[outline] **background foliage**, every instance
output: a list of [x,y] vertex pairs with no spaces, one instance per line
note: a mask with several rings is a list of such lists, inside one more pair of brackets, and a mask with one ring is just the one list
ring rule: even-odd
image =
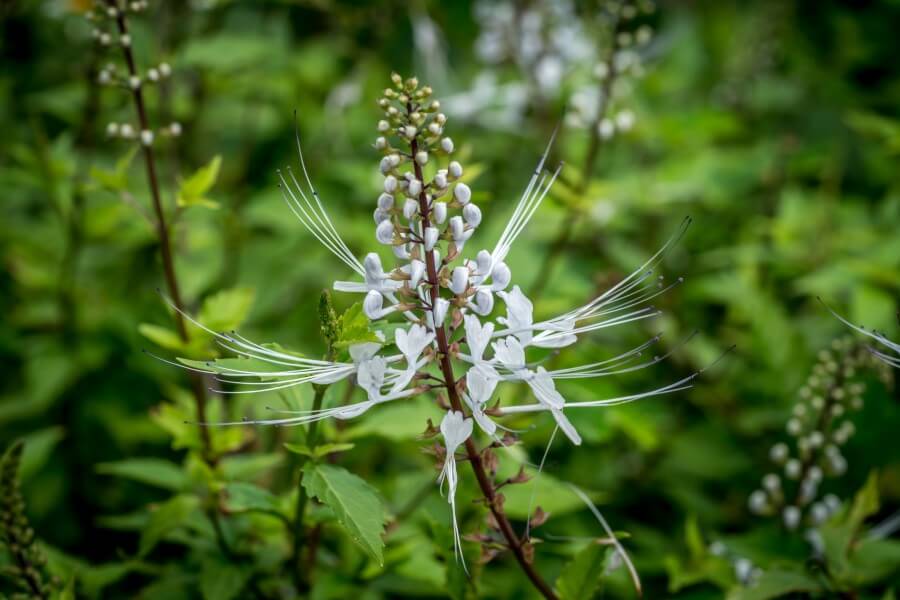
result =
[[[536,312],[554,315],[635,268],[671,234],[685,214],[696,222],[666,264],[667,273],[687,280],[659,303],[666,313],[653,326],[617,328],[558,358],[563,363],[627,348],[659,329],[669,349],[695,328],[701,333],[666,362],[634,375],[563,388],[572,401],[621,394],[673,381],[707,364],[733,343],[738,348],[686,392],[599,412],[571,415],[586,441],[582,448],[554,445],[543,477],[507,491],[506,509],[522,526],[533,488],[549,517],[536,563],[567,597],[588,596],[606,555],[585,542],[603,535],[588,511],[559,481],[569,480],[588,490],[616,531],[624,531],[649,598],[765,598],[788,592],[828,596],[848,582],[860,597],[886,598],[898,583],[897,541],[862,559],[846,549],[815,563],[803,538],[749,512],[746,500],[767,471],[771,444],[787,439],[785,423],[819,352],[845,331],[814,298],[819,295],[854,320],[897,336],[896,300],[900,295],[900,91],[895,30],[900,4],[885,0],[866,2],[664,2],[649,19],[657,33],[629,100],[637,119],[634,129],[604,144],[585,192],[576,194],[588,132],[565,127],[553,152],[570,166],[508,260],[523,287],[545,282]],[[145,175],[129,144],[104,137],[106,122],[133,118],[125,96],[92,83],[107,58],[93,45],[81,2],[6,2],[0,9],[0,97],[2,101],[0,272],[0,443],[25,440],[19,473],[29,519],[63,592],[92,597],[290,597],[295,587],[279,566],[289,542],[278,514],[289,514],[300,455],[282,444],[304,445],[303,431],[244,428],[210,430],[220,462],[213,470],[202,461],[185,375],[140,352],[208,358],[211,340],[198,336],[190,349],[173,339],[171,317],[155,291],[162,279]],[[175,76],[149,96],[154,121],[182,123],[182,138],[157,141],[165,201],[172,216],[178,274],[190,307],[218,324],[316,356],[325,352],[316,317],[320,291],[347,274],[288,214],[276,187],[275,169],[295,163],[292,115],[295,110],[315,183],[357,255],[374,245],[370,215],[378,185],[374,102],[392,71],[415,73],[442,97],[464,93],[484,68],[473,50],[481,18],[467,2],[164,2],[133,23],[135,52],[145,67],[166,59]],[[323,424],[334,451],[333,462],[364,480],[383,503],[384,514],[361,517],[362,548],[334,520],[357,519],[314,505],[312,517],[324,523],[313,598],[465,596],[465,580],[453,565],[448,510],[433,484],[433,461],[417,438],[436,409],[424,401],[369,413],[340,431]],[[519,192],[571,92],[564,81],[541,107],[528,110],[510,127],[493,118],[450,118],[449,129],[477,178],[471,183],[494,239]],[[864,410],[853,416],[858,434],[846,445],[847,474],[824,485],[848,504],[861,488],[857,507],[829,523],[848,545],[860,529],[887,519],[900,503],[900,395],[870,372]],[[501,557],[475,571],[481,597],[510,598],[533,594],[513,562]],[[537,462],[553,427],[548,418],[524,434],[522,451]],[[267,401],[212,400],[213,418],[254,414]],[[602,597],[633,596],[624,568],[603,577]],[[746,557],[760,570],[758,586],[746,588],[737,579],[734,557]],[[575,223],[556,264],[540,269],[563,222]],[[303,484],[312,496],[327,495],[331,464]],[[435,25],[443,43],[422,45],[423,22]],[[372,541],[371,522],[388,522],[384,548]],[[503,82],[524,77],[514,65],[492,67]],[[220,532],[205,515],[218,502],[226,518]],[[464,532],[479,527],[475,508],[465,508]],[[729,548],[725,557],[709,549],[716,541]],[[352,393],[341,384],[327,394]],[[337,295],[339,314],[350,304]],[[462,486],[475,487],[463,469]]]

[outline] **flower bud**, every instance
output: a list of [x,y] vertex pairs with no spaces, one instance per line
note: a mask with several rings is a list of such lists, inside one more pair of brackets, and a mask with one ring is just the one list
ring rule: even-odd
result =
[[154,135],[152,131],[148,130],[143,130],[140,135],[141,143],[145,146],[151,146],[154,139]]
[[386,137],[380,136],[376,138],[374,145],[377,150],[383,150],[387,148],[387,142]]
[[394,238],[394,228],[393,223],[389,220],[383,220],[376,228],[376,239],[381,243],[387,245],[393,244]]
[[468,287],[469,279],[469,271],[467,267],[459,266],[453,269],[449,287],[452,292],[457,295],[460,295],[464,293]]
[[376,208],[373,215],[374,220],[377,225],[390,218],[390,215],[388,211],[381,208]]
[[390,194],[396,191],[398,186],[398,182],[396,178],[392,175],[386,175],[384,182],[384,191]]
[[796,479],[800,477],[802,466],[799,460],[795,459],[789,459],[785,464],[785,475],[790,479]]
[[390,163],[392,167],[396,168],[401,162],[401,158],[399,154],[395,153],[388,155],[389,163]]
[[448,170],[450,177],[456,179],[462,176],[463,170],[461,164],[457,161],[453,161],[449,163]]
[[470,227],[474,228],[478,226],[482,219],[482,214],[477,205],[470,203],[465,206],[463,210],[463,216],[466,222]]
[[150,81],[154,81],[154,82],[158,81],[160,76],[158,70],[154,68],[150,68],[147,72],[147,77]]
[[454,189],[454,197],[460,204],[464,206],[470,201],[471,197],[471,191],[469,187],[464,183],[457,183]]
[[601,138],[605,140],[611,139],[615,132],[615,127],[612,120],[607,118],[603,118],[597,126],[598,128],[598,133]]
[[370,290],[366,296],[363,304],[364,312],[370,320],[380,319],[383,314],[383,298],[381,293],[375,290]]
[[769,452],[769,456],[772,461],[777,464],[781,464],[787,459],[789,452],[788,446],[785,444],[780,442],[773,445]]
[[633,127],[635,119],[633,111],[628,110],[622,110],[615,117],[615,122],[618,129],[624,132],[628,131]]
[[409,181],[408,188],[408,194],[412,197],[418,197],[422,190],[422,182],[417,179],[413,179]]
[[168,63],[162,62],[158,67],[159,72],[162,77],[169,77],[171,74],[171,68]]
[[829,516],[828,508],[822,503],[816,501],[810,508],[810,519],[814,525],[819,525],[825,522]]
[[465,228],[464,223],[462,217],[458,216],[452,217],[449,221],[449,226],[452,238],[456,240],[462,239]]
[[499,291],[507,288],[511,280],[511,272],[509,268],[505,263],[501,262],[494,266],[491,277],[492,277],[492,290]]
[[132,125],[126,123],[120,126],[120,134],[122,138],[130,139],[134,137],[135,133]]
[[427,227],[424,232],[424,247],[425,251],[431,251],[434,247],[438,239],[439,235],[439,230],[434,227]]
[[377,203],[378,208],[387,211],[394,207],[394,198],[391,194],[385,193],[381,193],[378,198]]
[[442,113],[439,113],[435,115],[435,119],[439,124],[443,125],[446,123],[447,119],[446,115]]
[[447,214],[447,206],[445,202],[434,202],[432,210],[432,221],[437,224],[442,224],[446,220]]
[[407,139],[414,139],[418,131],[416,127],[410,125],[404,128],[404,134]]
[[473,311],[482,316],[488,315],[493,310],[494,302],[494,297],[492,293],[485,289],[479,289],[474,296],[474,301],[469,305],[472,307]]
[[443,170],[439,170],[436,174],[433,180],[434,184],[437,188],[442,190],[447,188],[448,184],[447,179],[447,173]]
[[428,161],[428,153],[425,151],[418,151],[415,156],[415,159],[418,164],[424,166]]
[[385,120],[379,120],[378,124],[377,125],[377,129],[379,132],[386,133],[390,128],[390,124]]
[[773,473],[769,473],[763,477],[762,482],[763,488],[772,493],[776,492],[780,489],[781,485],[781,481],[778,475]]
[[107,136],[111,137],[115,137],[119,132],[119,125],[114,122],[110,122],[107,126],[106,130]]
[[401,260],[410,260],[410,254],[408,249],[407,244],[400,244],[392,246],[392,250],[395,257]]
[[141,87],[141,81],[140,77],[136,76],[131,76],[128,81],[131,89],[136,90]]
[[748,506],[751,512],[755,514],[762,514],[766,512],[769,507],[768,497],[764,491],[760,490],[756,490],[750,494],[748,501]]
[[411,288],[415,289],[419,284],[425,272],[426,266],[424,262],[419,260],[412,260],[409,264],[409,273],[410,277],[409,284]]
[[405,219],[411,219],[417,214],[418,210],[418,202],[408,197],[404,203],[403,212]]
[[436,122],[431,122],[427,128],[429,133],[435,136],[439,136],[442,132],[442,127]]
[[799,524],[801,516],[800,509],[795,506],[786,506],[782,512],[782,516],[785,527],[790,530],[796,529]]
[[380,171],[383,175],[387,175],[391,171],[393,167],[390,157],[386,156],[380,161],[379,167]]
[[443,298],[438,298],[433,308],[433,323],[435,328],[441,327],[443,323],[449,308],[449,301]]
[[447,153],[452,153],[454,149],[454,145],[452,139],[448,137],[444,137],[440,142],[440,146],[443,151]]

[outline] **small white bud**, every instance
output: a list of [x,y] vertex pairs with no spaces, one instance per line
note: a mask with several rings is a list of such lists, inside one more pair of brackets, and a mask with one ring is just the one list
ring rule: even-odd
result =
[[150,68],[147,73],[147,77],[150,81],[154,81],[155,82],[159,80],[159,73],[157,69],[154,68]]
[[169,125],[169,132],[173,137],[177,137],[181,135],[182,131],[182,126],[178,122],[174,122]]
[[785,475],[790,479],[798,479],[801,473],[802,466],[799,460],[795,459],[789,459],[785,464]]
[[131,89],[136,90],[140,88],[141,86],[141,81],[140,77],[136,76],[131,76],[129,79],[129,85]]
[[464,234],[465,228],[464,223],[462,217],[458,216],[452,217],[449,221],[449,226],[451,233],[452,238],[456,241],[462,240]]
[[113,7],[108,7],[106,12],[107,12],[108,17],[113,19],[117,18],[118,14],[118,12],[117,8]]
[[387,141],[385,137],[381,136],[376,138],[374,145],[377,150],[382,150],[386,149],[387,145]]
[[478,314],[484,316],[489,314],[493,310],[494,302],[494,297],[492,293],[485,289],[479,289],[475,294],[473,303],[471,305],[474,311]]
[[635,119],[633,111],[627,110],[623,110],[616,114],[615,120],[617,128],[624,132],[629,131],[633,127]]
[[385,175],[389,173],[393,167],[391,162],[390,157],[386,156],[380,161],[379,168],[381,173]]
[[131,125],[126,123],[120,126],[120,133],[121,137],[128,139],[135,137],[135,131]]
[[461,164],[457,161],[451,161],[448,167],[448,172],[451,178],[456,179],[462,176],[463,170]]
[[107,136],[111,137],[115,137],[119,132],[119,126],[116,122],[111,122],[107,125],[106,132]]
[[787,433],[793,436],[796,436],[800,434],[802,430],[802,423],[797,419],[793,418],[788,421],[786,427]]
[[734,561],[733,565],[735,576],[741,583],[748,583],[752,577],[753,569],[753,564],[749,559],[742,557]]
[[452,153],[454,149],[454,145],[452,139],[448,137],[444,137],[440,142],[440,146],[443,151],[447,153]]
[[594,75],[597,79],[602,80],[606,79],[609,74],[609,65],[605,62],[601,62],[596,64],[594,68]]
[[785,443],[781,442],[773,445],[769,452],[769,456],[771,460],[777,464],[781,464],[787,459],[789,451],[788,447]]
[[411,179],[408,184],[408,188],[407,193],[412,197],[418,197],[422,190],[422,182],[417,179]]
[[405,127],[404,132],[405,137],[406,137],[411,140],[411,139],[415,138],[416,135],[418,131],[416,127],[410,125],[410,126]]
[[482,214],[478,206],[472,203],[468,203],[463,209],[463,217],[468,225],[473,228],[478,227],[482,219]]
[[128,34],[124,34],[119,37],[120,44],[124,47],[130,47],[131,43],[131,36]]
[[821,467],[814,465],[808,469],[807,475],[808,479],[817,483],[822,481],[823,477],[823,473]]
[[823,499],[823,501],[828,510],[830,514],[837,512],[841,506],[841,501],[836,495],[832,494],[827,494]]
[[781,481],[778,475],[773,473],[769,473],[763,477],[762,482],[763,487],[768,491],[773,493],[779,490],[781,486]]
[[395,257],[401,260],[409,260],[411,257],[406,243],[392,246],[392,250]]
[[380,120],[377,125],[377,127],[378,131],[383,133],[387,132],[390,128],[390,127],[389,123],[385,120]]
[[371,320],[375,320],[381,318],[383,315],[383,298],[380,292],[371,289],[367,294],[364,301],[364,311],[367,317]]
[[636,34],[636,40],[638,45],[646,45],[651,40],[652,36],[652,29],[646,25],[642,25],[637,29]]
[[439,113],[435,115],[435,119],[440,125],[444,125],[446,123],[447,119],[446,115],[442,113]]
[[148,146],[152,145],[154,138],[154,133],[149,130],[142,130],[140,136],[141,142],[144,146]]
[[394,242],[394,228],[393,223],[389,220],[384,220],[376,227],[376,238],[381,244],[390,245]]
[[471,196],[471,190],[467,184],[463,183],[457,183],[454,189],[454,197],[460,204],[464,206],[470,202]]
[[390,194],[386,193],[382,193],[378,198],[377,203],[378,208],[387,211],[394,207],[394,197]]
[[428,313],[429,317],[433,317],[433,323],[435,328],[438,328],[442,326],[449,308],[449,301],[443,298],[438,298],[434,306],[433,313]]
[[501,262],[494,266],[491,276],[492,280],[492,290],[497,291],[505,289],[511,281],[511,272],[509,268],[506,264]]
[[435,175],[433,180],[434,184],[437,188],[441,190],[446,189],[448,185],[447,176],[446,172],[443,170],[439,170]]
[[396,178],[392,175],[387,175],[384,180],[384,191],[387,193],[393,193],[397,190],[398,186],[398,182]]
[[817,502],[810,507],[810,518],[814,525],[820,525],[828,519],[829,515],[828,508],[823,503]]
[[416,154],[415,159],[418,164],[424,166],[428,161],[428,153],[425,151],[418,151]]
[[418,210],[418,201],[409,198],[404,202],[403,212],[405,219],[411,219],[417,214]]
[[423,277],[426,270],[426,266],[424,262],[420,260],[412,260],[409,264],[409,276],[410,274],[409,286],[413,289],[417,288]]
[[460,295],[464,293],[468,287],[469,279],[469,271],[467,267],[459,266],[453,269],[449,287],[452,292],[457,295]]
[[111,36],[107,33],[103,32],[105,33],[101,33],[98,39],[99,43],[104,46],[108,46],[111,42]]
[[395,168],[401,163],[401,159],[400,155],[396,153],[391,153],[388,157],[390,165]]
[[442,129],[440,125],[435,122],[431,122],[427,128],[428,132],[434,136],[438,136],[442,133]]
[[598,132],[601,138],[606,140],[610,139],[614,135],[615,131],[615,127],[613,121],[607,118],[603,118],[599,123],[597,127],[598,127]]
[[438,229],[434,227],[429,227],[424,229],[424,247],[425,251],[431,251],[434,247],[437,242],[440,233]]
[[763,514],[769,509],[769,502],[766,493],[762,490],[756,490],[751,493],[748,499],[748,506],[751,512],[755,514]]
[[824,436],[821,431],[815,431],[810,434],[808,439],[810,447],[815,449],[821,446],[824,442]]
[[785,527],[790,530],[796,529],[799,524],[801,516],[800,509],[795,506],[786,506],[782,512],[782,516]]
[[390,214],[388,211],[381,208],[376,208],[373,214],[374,221],[377,225],[390,218]]
[[443,224],[447,217],[447,206],[445,202],[435,202],[432,209],[432,219],[434,223],[439,224]]
[[159,72],[162,77],[169,77],[171,74],[171,68],[168,63],[162,62],[158,67]]

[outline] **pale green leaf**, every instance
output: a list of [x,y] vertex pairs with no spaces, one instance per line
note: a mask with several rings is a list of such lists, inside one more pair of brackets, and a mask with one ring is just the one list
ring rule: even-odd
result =
[[330,508],[339,522],[349,534],[353,540],[380,564],[383,564],[384,532],[385,510],[381,499],[373,488],[365,481],[341,467],[308,463],[304,469],[303,486],[311,496],[316,498]]
[[205,196],[215,183],[218,177],[221,164],[221,156],[217,155],[206,165],[200,168],[187,178],[181,182],[176,201],[179,206],[188,206],[201,205],[210,208],[218,208],[218,204]]
[[593,597],[600,585],[601,579],[604,572],[609,551],[609,547],[602,546],[596,543],[590,543],[575,556],[568,564],[564,566],[556,582],[556,590],[562,600],[588,600]]
[[190,479],[178,465],[163,459],[155,458],[133,458],[120,461],[97,464],[97,473],[134,480],[152,486],[175,491],[183,491],[190,487]]

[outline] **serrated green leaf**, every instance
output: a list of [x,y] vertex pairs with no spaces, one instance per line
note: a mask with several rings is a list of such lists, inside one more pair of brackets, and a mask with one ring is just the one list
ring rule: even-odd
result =
[[218,177],[221,164],[221,156],[216,155],[208,164],[200,168],[189,177],[181,182],[176,201],[179,206],[189,206],[200,205],[210,208],[219,208],[218,204],[205,196],[215,183]]
[[174,497],[163,503],[152,513],[146,526],[141,533],[139,548],[139,555],[144,556],[148,553],[170,532],[184,524],[199,506],[199,500],[196,496],[180,495]]
[[138,331],[145,337],[157,345],[168,350],[179,351],[184,351],[186,348],[185,344],[176,332],[167,328],[153,324],[147,323],[143,323],[138,326]]
[[327,443],[318,445],[313,449],[308,448],[305,444],[284,443],[286,449],[293,453],[316,459],[321,458],[333,453],[345,451],[353,448],[355,444],[351,443]]
[[254,289],[239,287],[220,291],[205,299],[198,315],[198,320],[213,331],[227,331],[235,329],[243,322],[253,303],[255,295]]
[[128,186],[128,181],[127,172],[130,165],[138,150],[139,146],[135,146],[117,161],[113,170],[107,170],[93,166],[90,170],[90,177],[103,188],[113,192],[121,192],[126,190]]
[[364,312],[362,303],[358,302],[350,306],[340,317],[340,333],[337,341],[335,345],[338,348],[346,348],[351,345],[359,343],[370,342],[381,342],[371,329],[371,322]]
[[591,543],[575,555],[568,564],[564,566],[556,582],[556,590],[562,600],[588,600],[593,597],[599,587],[609,553],[609,547],[605,547],[595,543]]
[[329,507],[337,519],[354,541],[381,565],[383,561],[385,510],[381,499],[375,490],[361,478],[340,467],[308,463],[304,468],[303,486],[310,495]]
[[184,491],[190,487],[190,479],[185,473],[180,466],[163,459],[153,458],[135,458],[114,462],[97,464],[96,471],[101,474],[129,479],[157,487],[174,491]]
[[236,512],[255,511],[282,514],[282,504],[279,498],[267,490],[251,483],[241,482],[232,482],[225,485],[225,501],[229,511]]

